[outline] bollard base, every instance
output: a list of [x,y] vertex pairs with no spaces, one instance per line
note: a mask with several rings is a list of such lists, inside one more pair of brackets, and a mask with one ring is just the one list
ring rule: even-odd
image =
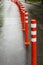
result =
[[25,27],[24,29],[21,30],[25,31]]
[[29,45],[31,43],[29,42],[25,42],[25,45]]

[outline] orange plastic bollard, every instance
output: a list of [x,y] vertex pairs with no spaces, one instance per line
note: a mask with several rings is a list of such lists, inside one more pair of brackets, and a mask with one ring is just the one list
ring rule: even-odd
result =
[[10,0],[18,6],[18,8],[20,8],[19,1],[15,0]]
[[25,45],[29,45],[30,43],[29,39],[29,35],[27,34],[29,34],[28,29],[29,31],[28,26],[28,10],[25,10]]
[[21,6],[21,16],[22,26],[22,30],[25,31],[25,7],[23,6]]
[[17,4],[20,11],[21,9],[20,5],[21,5],[23,4],[19,1],[17,1]]
[[10,0],[14,3],[16,3],[18,1],[16,0]]
[[32,53],[32,60],[30,61],[32,61],[31,65],[37,65],[37,57],[36,46],[37,41],[36,38],[37,38],[36,31],[37,31],[36,26],[36,20],[32,19],[34,20],[31,20],[31,39],[32,49],[31,47]]
[[22,30],[25,31],[25,11],[22,11]]

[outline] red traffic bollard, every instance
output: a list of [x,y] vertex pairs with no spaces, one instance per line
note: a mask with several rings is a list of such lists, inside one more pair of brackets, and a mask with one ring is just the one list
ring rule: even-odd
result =
[[25,10],[25,45],[29,45],[30,43],[29,38],[29,34],[28,29],[29,31],[28,26],[28,10]]
[[32,53],[32,57],[31,61],[32,61],[31,65],[37,65],[37,56],[36,47],[37,39],[36,41],[37,37],[37,33],[36,35],[37,30],[36,25],[36,20],[32,19],[34,20],[31,20],[31,42],[32,48],[31,49]]
[[25,7],[23,6],[21,6],[21,19],[22,23],[21,21],[22,25],[22,30],[25,31]]

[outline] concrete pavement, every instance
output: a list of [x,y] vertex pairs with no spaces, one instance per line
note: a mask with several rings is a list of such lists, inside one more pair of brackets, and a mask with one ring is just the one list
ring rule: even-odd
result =
[[[30,45],[29,48],[24,45],[23,35],[21,21],[19,11],[17,6],[16,5],[16,4],[6,1],[3,3],[5,4],[4,8],[3,17],[3,25],[0,29],[0,65],[30,65],[30,59],[31,61],[30,56]],[[29,58],[29,59],[28,60],[28,58]]]

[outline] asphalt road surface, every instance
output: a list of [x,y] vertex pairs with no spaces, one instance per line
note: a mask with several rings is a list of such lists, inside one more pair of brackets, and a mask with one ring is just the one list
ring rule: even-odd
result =
[[30,3],[26,4],[27,6],[27,8],[29,12],[29,23],[31,19],[36,19],[37,21],[37,65],[43,65],[43,4],[39,3]]

